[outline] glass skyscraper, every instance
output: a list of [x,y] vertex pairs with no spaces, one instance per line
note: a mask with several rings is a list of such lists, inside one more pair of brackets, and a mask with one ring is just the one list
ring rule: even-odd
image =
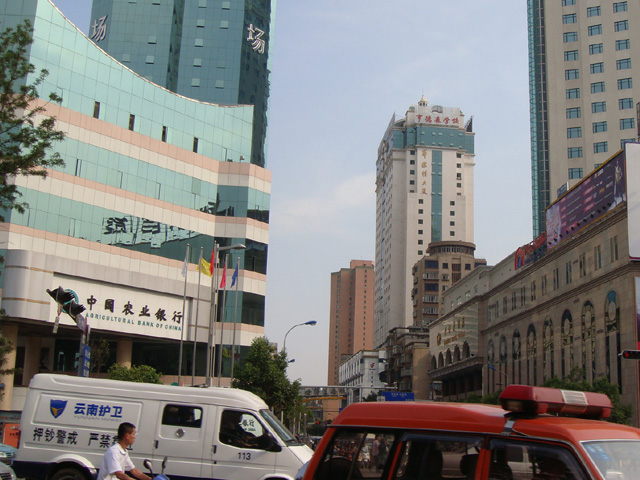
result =
[[[254,114],[253,106],[222,106],[188,98],[156,85],[110,57],[63,17],[49,0],[26,0],[18,2],[0,0],[0,23],[4,29],[29,20],[35,37],[27,55],[37,72],[29,76],[30,83],[42,68],[50,72],[38,89],[43,100],[53,91],[63,99],[60,105],[38,100],[67,137],[53,146],[66,165],[48,171],[48,178],[19,176],[14,179],[27,206],[26,212],[2,211],[6,221],[0,225],[0,253],[5,260],[0,272],[0,304],[7,314],[0,324],[1,334],[14,342],[16,350],[7,367],[21,369],[21,373],[0,376],[5,388],[0,410],[12,410],[12,400],[23,398],[31,377],[39,371],[75,373],[80,331],[72,319],[64,314],[56,321],[56,305],[46,292],[59,286],[73,291],[84,307],[92,338],[107,340],[111,354],[104,364],[151,365],[164,374],[167,384],[178,380],[179,344],[184,341],[182,378],[204,382],[207,342],[211,329],[220,354],[223,385],[228,385],[231,358],[238,360],[247,352],[253,339],[263,336],[271,173],[257,165],[237,160],[251,156]],[[212,279],[197,271],[200,253],[209,261],[214,241],[225,247],[242,242],[247,249],[228,252],[229,275],[224,312],[219,308],[217,328],[210,329]],[[230,290],[231,272],[238,264],[237,284]]]
[[270,33],[276,0],[94,0],[89,35],[94,42],[117,60],[149,80],[179,94],[202,101],[224,105],[254,105],[251,155],[242,159],[227,154],[221,160],[245,161],[261,166],[265,165],[267,118],[267,105],[269,93],[269,56],[271,44]]

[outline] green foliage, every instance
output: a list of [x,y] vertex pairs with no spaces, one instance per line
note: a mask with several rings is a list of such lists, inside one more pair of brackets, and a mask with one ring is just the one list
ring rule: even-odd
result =
[[110,354],[109,342],[105,339],[101,339],[90,342],[91,354],[91,372],[101,372],[103,368],[107,362],[109,358]]
[[[65,165],[58,152],[50,152],[53,143],[64,139],[65,133],[55,128],[55,117],[47,116],[43,105],[35,106],[35,102],[39,97],[37,89],[49,73],[42,69],[31,83],[27,83],[27,77],[35,73],[36,69],[28,60],[27,52],[33,40],[30,21],[26,20],[16,27],[7,29],[0,33],[0,159],[0,203],[3,208],[24,212],[27,204],[17,202],[21,194],[12,179],[17,175],[34,175],[46,177],[46,167]],[[52,92],[49,96],[49,101],[60,103],[62,99]],[[0,221],[4,221],[4,217],[0,216]]]
[[618,386],[613,384],[605,377],[600,377],[594,380],[592,384],[587,382],[585,378],[585,373],[583,369],[574,369],[566,379],[561,379],[554,377],[544,382],[542,386],[547,387],[571,390],[595,392],[606,394],[610,399],[613,405],[611,417],[607,420],[616,423],[631,425],[632,421],[633,410],[632,406],[621,404],[620,394]]
[[[7,356],[12,352],[14,347],[11,341],[6,337],[0,334],[0,375],[11,374],[15,370],[5,368],[7,361]],[[4,389],[0,388],[0,401],[4,395]]]
[[262,398],[269,407],[277,414],[283,413],[286,424],[290,424],[304,410],[299,392],[301,383],[297,380],[292,382],[286,377],[286,370],[288,363],[286,352],[277,352],[275,347],[270,344],[266,338],[262,337],[254,339],[247,356],[241,364],[234,371],[233,387],[250,391]]
[[154,368],[147,365],[134,366],[130,368],[117,364],[113,364],[108,371],[108,376],[110,379],[142,383],[147,383],[162,384],[160,378],[162,374],[157,372]]
[[461,402],[466,403],[475,403],[490,404],[495,405],[499,404],[499,396],[501,391],[485,395],[481,397],[480,395],[473,393],[467,395],[465,399],[461,400]]

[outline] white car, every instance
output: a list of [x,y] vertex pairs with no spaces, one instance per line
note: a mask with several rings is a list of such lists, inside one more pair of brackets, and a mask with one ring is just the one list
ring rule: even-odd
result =
[[16,475],[12,469],[7,465],[1,462],[0,463],[0,480],[16,480]]

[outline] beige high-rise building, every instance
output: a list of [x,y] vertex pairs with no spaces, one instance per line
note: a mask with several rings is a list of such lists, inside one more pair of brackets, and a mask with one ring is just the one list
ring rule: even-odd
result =
[[531,135],[532,149],[533,227],[534,237],[545,231],[545,208],[565,191],[619,150],[624,143],[637,139],[636,105],[638,101],[640,85],[640,0],[612,1],[588,0],[528,0]]
[[343,358],[347,359],[357,352],[363,350],[371,350],[373,346],[374,296],[374,262],[367,260],[351,260],[349,268],[343,268],[339,271],[331,274],[330,326],[329,339],[328,370],[328,385],[339,385],[339,369]]

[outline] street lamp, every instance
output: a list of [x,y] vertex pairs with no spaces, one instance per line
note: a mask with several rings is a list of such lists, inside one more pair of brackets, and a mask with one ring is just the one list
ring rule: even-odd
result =
[[502,374],[505,375],[505,387],[509,385],[509,382],[507,373],[502,370],[495,368],[496,367],[492,365],[488,365],[488,367],[490,370],[497,371],[497,372]]
[[[216,300],[218,288],[217,281],[217,274],[212,278],[211,301],[211,307],[209,323],[209,335],[207,349],[207,370],[206,374],[207,378],[207,386],[211,386],[212,382],[212,376],[215,376],[215,359],[212,350],[215,346],[216,304]],[[214,246],[215,255],[217,255],[221,252],[228,252],[230,250],[239,250],[247,248],[244,244],[237,243],[227,246],[219,247],[216,243]],[[221,327],[221,336],[219,353],[222,347],[222,338],[223,330]],[[226,265],[226,253],[225,254],[224,260]],[[217,263],[217,259],[211,259],[216,263]],[[215,264],[212,268],[215,270]],[[224,302],[224,295],[223,297],[223,304]]]
[[297,324],[291,327],[286,333],[284,338],[282,351],[286,351],[286,343],[287,335],[295,328],[299,326],[306,326],[304,325],[315,326],[317,323],[317,321],[313,320],[302,323],[298,324]]

